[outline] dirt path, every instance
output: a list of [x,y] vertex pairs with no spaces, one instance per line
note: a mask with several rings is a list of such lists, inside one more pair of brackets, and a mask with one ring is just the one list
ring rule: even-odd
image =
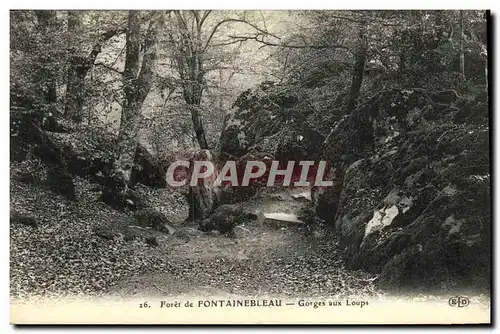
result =
[[[193,295],[233,295],[260,296],[264,295],[297,296],[316,296],[364,294],[372,294],[377,293],[372,284],[373,278],[366,273],[346,269],[337,250],[337,244],[333,237],[324,233],[306,233],[298,226],[274,227],[256,222],[250,222],[237,229],[237,239],[232,239],[214,232],[208,234],[197,231],[195,226],[186,226],[181,228],[183,234],[190,237],[183,240],[170,235],[159,241],[161,247],[149,251],[158,252],[157,256],[168,259],[165,268],[134,276],[120,282],[106,292],[107,296],[135,297]],[[295,214],[305,205],[305,199],[293,199],[288,192],[266,196],[245,203],[245,209],[256,212],[276,212]]]

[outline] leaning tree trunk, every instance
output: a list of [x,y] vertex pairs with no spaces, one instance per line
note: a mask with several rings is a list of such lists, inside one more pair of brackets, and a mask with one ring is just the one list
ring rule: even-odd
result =
[[114,163],[114,168],[108,187],[107,192],[114,195],[109,197],[116,202],[123,202],[127,201],[129,193],[128,184],[129,186],[137,144],[137,137],[142,117],[141,109],[142,105],[152,86],[153,74],[156,62],[156,50],[158,26],[162,22],[163,16],[152,18],[150,22],[144,45],[144,54],[141,66],[139,54],[141,49],[140,30],[140,23],[137,11],[129,11],[128,25],[126,35],[126,56],[123,82],[124,98],[122,109],[120,129],[117,148],[117,157]]
[[193,105],[187,105],[190,110],[192,120],[195,133],[197,140],[198,143],[201,149],[208,149],[208,144],[206,138],[204,129],[200,112],[200,106],[195,104],[191,104]]
[[201,57],[198,53],[193,55],[185,59],[188,76],[187,74],[188,81],[183,88],[183,96],[190,112],[197,141],[201,149],[209,149],[204,129],[200,111],[201,102],[203,93],[203,89],[204,75],[202,65]]
[[122,107],[121,123],[118,144],[118,157],[115,163],[115,170],[121,173],[127,185],[130,180],[130,175],[132,170],[137,142],[137,136],[142,116],[141,110],[142,105],[152,86],[153,75],[153,71],[156,64],[156,49],[158,24],[153,18],[150,23],[149,30],[144,43],[144,55],[141,67],[139,60],[139,54],[141,46],[140,35],[140,24],[138,15],[136,11],[130,11],[127,33],[126,50],[126,57],[123,83],[124,87],[125,98]]

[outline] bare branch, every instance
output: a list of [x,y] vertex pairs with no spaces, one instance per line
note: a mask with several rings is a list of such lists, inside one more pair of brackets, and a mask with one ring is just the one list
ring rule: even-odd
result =
[[246,24],[250,26],[262,34],[268,35],[273,37],[277,39],[281,39],[281,38],[267,31],[260,28],[254,24],[251,23],[243,19],[230,18],[222,20],[215,25],[210,34],[207,40],[203,49],[204,52],[207,49],[210,44],[211,40],[217,31],[220,26],[225,23],[233,22],[238,23],[242,23]]
[[117,73],[121,75],[125,74],[121,71],[101,62],[97,63],[92,64],[95,66],[100,66],[107,69]]
[[122,34],[126,32],[126,26],[121,27],[109,30],[102,34],[98,40],[94,45],[88,57],[89,63],[93,63],[97,57],[97,55],[101,52],[103,44],[107,41],[115,36]]
[[208,17],[212,11],[211,10],[207,10],[203,15],[200,22],[200,26],[204,26],[203,25],[205,21]]
[[190,12],[192,13],[195,18],[196,23],[197,31],[199,31],[201,27],[199,12],[195,10],[191,10]]
[[352,53],[350,49],[346,46],[339,44],[318,45],[310,44],[311,45],[306,44],[298,45],[282,43],[281,44],[265,41],[263,35],[258,34],[253,36],[228,36],[234,41],[230,41],[223,43],[217,44],[217,46],[221,45],[234,44],[240,42],[251,40],[254,40],[264,45],[260,47],[270,46],[287,48],[298,49],[303,49],[307,48],[314,49],[342,49]]

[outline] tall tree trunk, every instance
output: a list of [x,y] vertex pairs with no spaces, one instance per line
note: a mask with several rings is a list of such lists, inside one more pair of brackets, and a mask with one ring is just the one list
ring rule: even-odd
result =
[[195,15],[197,19],[196,24],[196,28],[189,29],[185,19],[180,11],[174,11],[181,33],[181,38],[178,51],[177,62],[177,68],[182,81],[183,97],[187,105],[190,112],[197,141],[201,149],[208,149],[208,144],[206,138],[200,111],[201,102],[204,89],[205,75],[203,67],[203,48],[201,39],[202,37],[202,24],[195,11]]
[[187,105],[190,110],[192,120],[195,133],[197,140],[198,143],[201,149],[208,149],[208,144],[206,138],[204,129],[200,112],[200,106],[198,105]]
[[69,45],[70,63],[68,72],[66,93],[65,98],[65,116],[77,122],[81,122],[82,120],[85,95],[85,79],[101,50],[104,43],[113,37],[126,31],[123,27],[115,27],[103,33],[93,46],[90,54],[84,56],[82,47],[78,41],[78,36],[82,32],[78,30],[81,26],[81,13],[78,11],[68,11],[68,34],[73,43]]
[[366,60],[367,44],[365,33],[364,28],[365,30],[364,24],[360,27],[359,38],[359,43],[356,52],[351,86],[347,101],[346,113],[349,114],[356,108],[359,96],[359,92],[362,84],[365,65]]
[[193,126],[200,149],[208,149],[208,144],[206,138],[201,115],[201,103],[204,87],[204,74],[202,64],[201,56],[195,52],[194,54],[186,58],[185,63],[187,71],[187,82],[184,86],[184,98],[190,112],[193,124]]
[[463,10],[460,10],[460,72],[464,80],[465,78],[465,66],[464,47],[463,39],[464,33],[464,21]]
[[[359,41],[356,53],[351,86],[346,107],[346,114],[349,115],[354,111],[358,104],[359,94],[363,79],[367,49],[367,42],[365,34],[366,23],[362,22],[360,27],[359,34]],[[351,129],[350,134],[351,132],[350,141],[355,153],[359,153],[362,150],[359,132],[359,124],[351,117],[349,121]]]
[[141,67],[139,54],[141,45],[140,34],[140,23],[137,11],[130,11],[126,36],[126,56],[123,82],[124,98],[122,109],[120,131],[118,140],[117,155],[114,168],[115,174],[120,176],[126,185],[129,183],[137,144],[137,136],[142,116],[141,110],[142,105],[152,86],[153,74],[156,63],[156,50],[158,26],[161,23],[163,16],[152,18],[150,22],[144,45],[144,55]]
[[65,117],[69,118],[77,122],[82,122],[84,93],[84,80],[89,68],[88,60],[80,54],[82,51],[79,41],[79,37],[81,24],[81,17],[79,11],[68,11],[68,36],[71,44],[69,45],[70,63],[68,71],[66,95],[65,98]]
[[[217,176],[215,173],[208,177],[198,180],[197,184],[193,186],[189,185],[189,192],[187,198],[189,209],[189,214],[186,222],[198,221],[206,218],[210,216],[215,208],[218,206],[219,202],[220,187],[216,185],[215,181]],[[193,172],[194,161],[211,161],[217,167],[217,159],[213,152],[203,149],[194,153],[192,159],[190,159],[191,173]]]
[[[53,59],[49,58],[43,61],[39,75],[42,83],[41,85],[41,89],[43,93],[44,99],[47,104],[51,104],[57,102],[56,74],[53,66]],[[56,11],[52,10],[37,10],[35,12],[38,22],[38,28],[43,37],[50,42],[51,36],[53,36],[53,32],[56,18],[57,18]]]

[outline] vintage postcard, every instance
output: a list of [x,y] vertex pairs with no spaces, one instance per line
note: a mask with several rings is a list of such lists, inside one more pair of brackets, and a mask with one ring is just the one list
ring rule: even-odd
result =
[[491,14],[486,10],[10,10],[10,319],[12,324],[491,324],[491,199],[490,114]]

